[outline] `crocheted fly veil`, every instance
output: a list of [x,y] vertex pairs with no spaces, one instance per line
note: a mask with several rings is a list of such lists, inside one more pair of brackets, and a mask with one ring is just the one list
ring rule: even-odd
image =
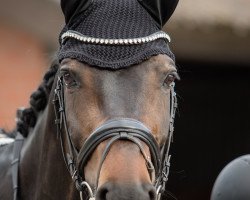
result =
[[60,47],[58,55],[60,62],[65,58],[73,58],[90,65],[105,68],[117,69],[140,63],[154,55],[161,54],[166,54],[174,60],[174,56],[170,50],[168,44],[171,38],[161,30],[162,27],[171,16],[179,0],[61,0],[61,5],[65,18],[66,24],[60,35]]

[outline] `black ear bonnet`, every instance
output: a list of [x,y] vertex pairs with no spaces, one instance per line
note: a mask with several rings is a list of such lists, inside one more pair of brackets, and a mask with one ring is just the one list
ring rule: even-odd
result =
[[60,48],[58,54],[60,63],[65,58],[73,58],[90,65],[105,68],[117,69],[140,63],[154,55],[162,54],[166,54],[174,60],[174,55],[170,50],[168,44],[170,40],[169,36],[165,33],[161,31],[162,26],[165,24],[172,14],[179,0],[82,0],[61,0],[61,5],[65,18],[66,24],[60,35]]

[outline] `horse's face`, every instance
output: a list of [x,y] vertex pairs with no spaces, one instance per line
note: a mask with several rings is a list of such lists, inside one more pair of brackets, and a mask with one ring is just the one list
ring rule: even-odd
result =
[[[169,126],[170,94],[169,84],[173,82],[177,74],[174,63],[167,55],[157,55],[142,63],[125,69],[115,70],[105,70],[88,66],[75,60],[65,59],[62,63],[60,69],[60,74],[63,78],[65,84],[64,95],[68,128],[74,144],[79,151],[84,142],[95,129],[107,121],[113,119],[129,118],[135,119],[143,123],[151,132],[160,146],[166,140]],[[143,157],[137,145],[127,140],[118,140],[112,146],[101,167],[100,176],[98,180],[98,186],[97,199],[137,199],[154,199],[155,193],[149,173]],[[108,141],[104,141],[96,148],[91,157],[83,169],[86,180],[94,187],[96,182],[98,171],[98,167],[104,150]],[[149,148],[145,143],[141,142],[145,153],[150,156]]]

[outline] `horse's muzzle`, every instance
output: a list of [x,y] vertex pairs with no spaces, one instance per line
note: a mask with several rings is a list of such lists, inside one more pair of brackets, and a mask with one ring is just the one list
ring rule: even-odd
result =
[[[78,169],[80,173],[84,167],[92,154],[100,143],[106,140],[110,139],[103,153],[103,162],[110,148],[113,143],[118,140],[128,140],[135,143],[140,148],[141,152],[150,168],[154,171],[154,175],[158,175],[160,164],[160,151],[157,143],[155,139],[148,128],[142,123],[136,120],[128,118],[124,118],[120,119],[110,120],[105,123],[96,129],[87,139],[81,149],[78,156]],[[146,143],[149,148],[151,156],[152,162],[147,158],[141,145],[140,141]],[[84,174],[79,174],[82,175]]]
[[95,200],[116,200],[120,199],[127,200],[155,200],[156,198],[156,191],[154,186],[150,184],[134,185],[122,185],[110,183],[106,183],[100,187],[97,192]]
[[[85,142],[80,151],[78,155],[78,170],[81,176],[84,177],[83,170],[82,170],[87,163],[90,157],[100,143],[104,141],[109,140],[108,141],[102,155],[99,167],[97,173],[97,179],[94,187],[99,189],[95,192],[94,196],[98,194],[100,200],[107,199],[102,197],[104,196],[109,195],[111,197],[107,200],[119,199],[117,195],[120,194],[124,194],[123,200],[128,196],[132,196],[139,200],[141,199],[148,200],[155,199],[156,190],[154,186],[156,180],[155,180],[159,173],[160,163],[160,153],[158,145],[154,137],[151,133],[149,129],[142,123],[136,120],[132,119],[125,118],[121,119],[110,120],[105,123],[96,129],[88,138]],[[148,171],[151,178],[152,184],[143,184],[139,186],[125,186],[109,183],[105,184],[98,188],[98,182],[101,170],[102,165],[108,154],[113,143],[119,140],[127,140],[132,142],[138,146],[142,155],[145,160]],[[144,142],[149,148],[150,152],[150,156],[146,155],[144,151],[143,146],[141,142]]]

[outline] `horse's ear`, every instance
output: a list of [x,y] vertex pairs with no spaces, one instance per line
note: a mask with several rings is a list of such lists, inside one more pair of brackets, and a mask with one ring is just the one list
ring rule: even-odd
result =
[[76,17],[82,12],[86,10],[89,6],[92,1],[93,0],[61,0],[61,6],[64,16],[65,16],[65,20],[66,24],[68,24]]
[[166,23],[173,13],[177,5],[179,0],[138,0],[142,5],[156,21],[159,25],[161,27]]

